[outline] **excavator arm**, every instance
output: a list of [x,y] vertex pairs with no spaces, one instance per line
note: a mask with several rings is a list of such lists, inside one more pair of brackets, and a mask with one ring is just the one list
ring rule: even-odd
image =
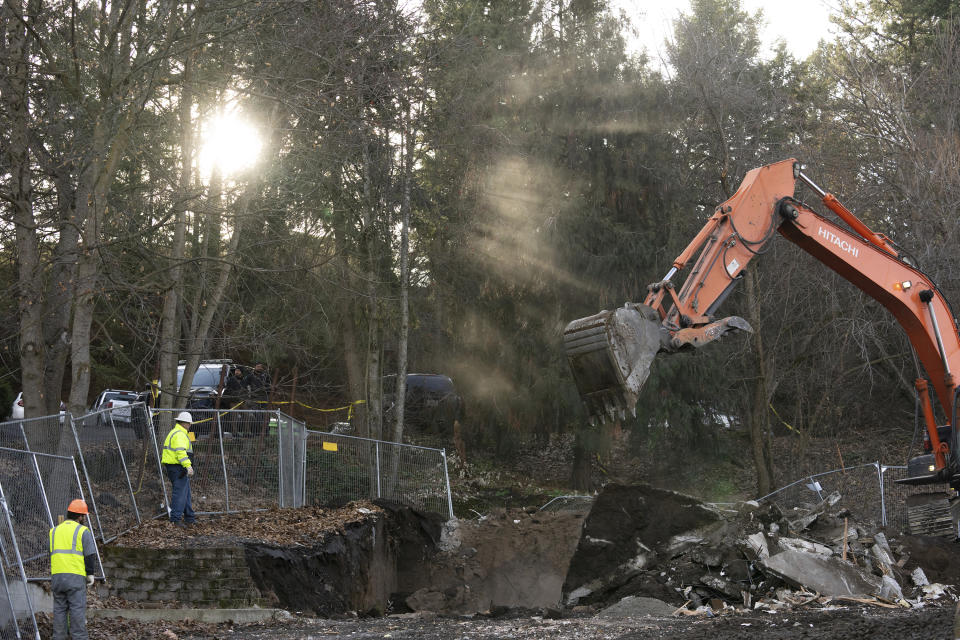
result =
[[[749,171],[735,194],[716,209],[706,224],[674,262],[664,278],[648,286],[648,294],[642,304],[633,303],[571,322],[563,335],[573,374],[592,419],[623,417],[625,411],[635,411],[636,400],[656,355],[704,346],[732,331],[753,331],[746,321],[736,316],[719,318],[715,315],[752,260],[765,252],[776,231],[886,307],[905,331],[930,380],[917,380],[934,463],[921,480],[927,482],[952,482],[960,466],[950,455],[959,448],[952,442],[941,441],[940,435],[954,431],[938,429],[927,389],[929,384],[951,425],[954,421],[957,390],[952,373],[960,366],[960,335],[950,306],[929,277],[909,262],[887,237],[872,231],[830,194],[809,180],[796,160],[789,159]],[[824,218],[794,197],[798,181],[810,188],[843,224]],[[689,273],[678,290],[674,287],[673,276],[689,268]]]

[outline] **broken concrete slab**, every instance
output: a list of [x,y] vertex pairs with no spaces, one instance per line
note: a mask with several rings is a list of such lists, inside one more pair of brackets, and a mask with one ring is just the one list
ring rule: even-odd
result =
[[889,575],[884,575],[882,578],[882,582],[878,596],[882,599],[895,602],[903,599],[903,592],[898,582]]
[[925,573],[921,567],[917,567],[911,574],[911,578],[915,586],[922,587],[929,584],[929,580],[927,578]]
[[792,531],[798,532],[807,528],[830,508],[840,501],[841,497],[840,492],[834,491],[825,498],[817,505],[812,509],[801,515],[795,519],[789,521],[790,526]]
[[707,587],[724,595],[733,600],[738,600],[742,598],[742,590],[740,587],[729,580],[719,576],[709,575],[705,575],[700,578],[700,583]]
[[769,558],[770,552],[766,534],[762,532],[757,532],[747,537],[744,542],[745,547],[753,552],[757,559]]
[[822,556],[829,557],[833,555],[833,550],[829,547],[819,543],[798,538],[780,537],[777,541],[778,545],[783,552],[789,550],[815,554]]
[[676,537],[682,534],[703,535],[700,529],[720,521],[720,516],[692,497],[647,485],[627,485],[608,484],[598,495],[583,525],[582,536],[569,566],[562,590],[564,603],[573,604],[589,604],[601,601],[648,567],[656,563],[661,555],[676,552]]
[[672,537],[663,550],[663,555],[668,559],[673,559],[695,548],[704,542],[704,538],[700,535],[688,534],[680,534]]
[[767,571],[793,585],[806,588],[827,596],[864,596],[876,594],[880,587],[880,581],[875,576],[863,572],[856,567],[833,557],[828,558],[823,556],[791,550],[782,552],[760,561],[760,565]]

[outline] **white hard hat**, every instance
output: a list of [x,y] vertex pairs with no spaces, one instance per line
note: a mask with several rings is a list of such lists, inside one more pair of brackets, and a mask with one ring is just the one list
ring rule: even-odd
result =
[[192,416],[189,412],[183,411],[176,417],[176,422],[181,423],[185,423],[192,424],[193,422]]

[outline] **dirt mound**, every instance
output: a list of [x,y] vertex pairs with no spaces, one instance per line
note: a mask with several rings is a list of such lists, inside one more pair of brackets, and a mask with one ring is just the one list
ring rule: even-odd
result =
[[901,556],[907,558],[903,568],[910,572],[918,567],[923,570],[930,581],[953,585],[960,585],[960,540],[926,536],[901,536],[897,541],[900,546]]
[[498,509],[474,519],[447,523],[437,552],[426,562],[400,573],[401,584],[407,591],[402,600],[410,610],[465,614],[486,612],[500,608],[550,608],[559,606],[563,579],[580,536],[584,511],[540,511],[532,509]]

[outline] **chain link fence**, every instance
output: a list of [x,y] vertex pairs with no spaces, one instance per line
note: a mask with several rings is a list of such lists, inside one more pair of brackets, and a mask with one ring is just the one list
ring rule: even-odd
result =
[[25,638],[30,637],[41,640],[32,600],[29,594],[27,577],[20,554],[11,516],[6,498],[2,494],[2,487],[0,487],[0,559],[2,566],[0,573],[0,638]]
[[[84,499],[90,508],[88,525],[99,543],[109,542],[146,520],[167,516],[169,497],[161,461],[161,446],[179,410],[158,410],[136,403],[73,417],[68,414],[0,423],[0,554],[3,562],[0,583],[0,637],[21,637],[24,619],[32,621],[35,637],[40,638],[28,593],[28,581],[49,579],[48,533],[73,499]],[[192,497],[195,510],[202,515],[271,508],[337,504],[363,498],[384,498],[453,517],[445,451],[308,430],[306,424],[276,410],[190,410],[194,421]]]
[[816,507],[834,491],[840,495],[839,506],[847,509],[855,520],[876,527],[888,528],[898,533],[905,532],[907,524],[907,497],[917,492],[915,488],[895,483],[897,479],[906,477],[906,466],[886,466],[879,462],[875,462],[809,475],[756,500],[775,503],[788,519],[805,514]]
[[306,504],[340,504],[360,497],[383,498],[411,505],[423,510],[448,515],[452,520],[453,512],[445,450],[368,439],[345,435],[308,431],[305,446],[305,474],[304,497]]
[[[294,507],[303,505],[304,441],[305,425],[278,411],[240,410],[190,410],[194,420],[193,465],[196,472],[190,483],[194,509],[199,513],[224,513],[276,507]],[[155,410],[153,422],[156,440],[161,446],[179,410]]]

